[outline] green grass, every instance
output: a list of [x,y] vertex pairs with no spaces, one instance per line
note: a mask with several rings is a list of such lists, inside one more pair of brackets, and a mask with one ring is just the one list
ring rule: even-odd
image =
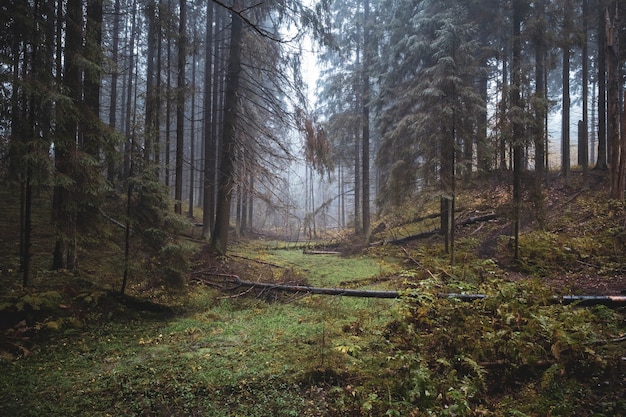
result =
[[[324,398],[306,399],[320,394],[308,388],[336,374],[359,374],[360,361],[367,355],[368,338],[380,334],[384,326],[391,318],[391,308],[398,301],[316,296],[293,296],[280,302],[269,302],[249,294],[234,298],[201,286],[192,286],[185,302],[184,313],[172,318],[118,311],[112,314],[106,302],[101,301],[101,313],[92,313],[93,319],[79,330],[68,325],[41,335],[41,343],[35,342],[33,351],[23,358],[3,364],[4,371],[0,379],[0,415],[74,415],[105,416],[156,415],[261,416],[324,415]],[[337,285],[344,281],[365,280],[390,269],[376,260],[318,255],[312,256],[290,251],[278,251],[270,255],[275,262],[298,264],[317,272],[307,274],[311,281],[325,285]]]
[[314,255],[306,254],[299,250],[273,250],[265,253],[263,259],[281,265],[303,271],[305,277],[310,285],[334,287],[352,283],[356,281],[366,281],[371,278],[390,274],[398,269],[395,258],[387,261],[365,255],[346,257],[334,255]]

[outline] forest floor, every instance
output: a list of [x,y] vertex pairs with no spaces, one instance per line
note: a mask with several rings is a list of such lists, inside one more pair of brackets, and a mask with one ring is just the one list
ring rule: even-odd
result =
[[[123,260],[119,235],[85,243],[78,274],[49,271],[52,237],[48,208],[49,197],[43,192],[36,200],[33,237],[33,286],[23,290],[18,269],[19,205],[13,192],[0,198],[0,360],[0,415],[173,416],[359,416],[363,415],[626,416],[625,310],[548,305],[549,296],[568,294],[622,294],[626,288],[626,204],[608,200],[602,179],[593,173],[589,187],[565,186],[559,177],[552,178],[541,205],[532,203],[533,193],[525,194],[518,260],[513,259],[508,182],[495,178],[459,193],[457,220],[494,213],[493,219],[456,228],[453,265],[439,234],[392,243],[396,239],[436,229],[436,220],[428,218],[436,199],[415,205],[375,222],[374,245],[364,246],[350,235],[324,236],[323,244],[284,242],[279,239],[235,239],[228,257],[215,257],[196,239],[185,288],[171,289],[135,268],[126,299],[116,295],[120,285]],[[406,291],[407,299],[368,299],[285,293],[234,286],[233,276],[251,281],[324,287]],[[488,292],[492,301],[460,303],[435,297],[439,292]],[[326,249],[342,253],[313,255],[302,249]]]

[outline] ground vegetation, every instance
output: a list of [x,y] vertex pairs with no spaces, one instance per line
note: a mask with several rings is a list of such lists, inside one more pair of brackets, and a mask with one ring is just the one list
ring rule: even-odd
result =
[[[425,202],[419,212],[410,206],[373,224],[373,243],[364,246],[360,238],[330,234],[321,242],[288,242],[277,239],[234,239],[232,254],[218,257],[201,238],[201,227],[189,223],[175,235],[188,247],[173,285],[170,273],[176,262],[157,262],[163,255],[153,251],[150,240],[134,236],[131,275],[125,296],[118,293],[122,278],[118,248],[124,243],[123,223],[112,221],[125,212],[124,196],[106,202],[108,235],[81,245],[81,262],[77,270],[51,270],[46,247],[54,238],[44,191],[34,200],[32,280],[28,288],[21,285],[17,247],[20,235],[10,224],[20,214],[11,210],[11,192],[4,195],[0,255],[2,270],[0,357],[4,371],[0,379],[0,412],[6,415],[151,415],[267,416],[426,415],[556,416],[623,415],[626,411],[623,347],[626,324],[624,307],[564,305],[551,302],[553,295],[582,294],[620,294],[626,287],[624,270],[626,205],[607,198],[608,188],[572,190],[556,175],[547,189],[541,217],[532,203],[521,208],[519,257],[513,256],[510,182],[491,179],[459,193],[455,217],[468,218],[489,211],[488,220],[457,226],[456,261],[451,265],[443,237],[437,233],[396,243],[386,241],[439,227],[438,218],[426,214],[439,208],[438,198]],[[400,291],[404,296],[398,299],[376,299],[275,292],[270,288],[239,287],[232,276],[269,283],[338,288]],[[439,296],[443,293],[483,293],[489,297],[471,302]],[[165,226],[155,223],[152,233]]]

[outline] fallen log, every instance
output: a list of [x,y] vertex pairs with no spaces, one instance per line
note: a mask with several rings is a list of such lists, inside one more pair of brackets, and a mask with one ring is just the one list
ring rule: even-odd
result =
[[487,221],[494,220],[498,217],[497,216],[494,212],[490,214],[486,214],[486,215],[470,217],[464,220],[457,223],[458,226],[465,226],[477,223]]
[[279,284],[271,283],[255,282],[243,280],[236,276],[233,281],[240,286],[245,286],[260,289],[296,293],[316,294],[367,298],[399,298],[400,296],[399,291],[358,290],[360,289],[327,288],[323,287],[315,287],[300,285]]
[[[391,244],[400,244],[405,243],[412,240],[420,239],[432,236],[441,233],[439,228],[427,231],[387,241],[383,241],[375,242],[371,244],[372,246],[386,243]],[[494,213],[484,215],[471,217],[456,222],[454,226],[465,226],[477,223],[486,221],[495,220],[498,216]]]
[[303,254],[314,255],[341,255],[341,252],[337,251],[333,251],[315,250],[303,250]]
[[[229,275],[227,276],[236,288],[240,286],[259,289],[285,292],[311,294],[367,298],[395,299],[403,297],[411,297],[410,292],[386,290],[371,290],[317,287],[302,285],[296,285],[249,281],[243,280],[238,275]],[[554,296],[549,299],[549,304],[557,304],[568,305],[575,304],[578,306],[589,306],[602,305],[614,308],[626,306],[626,295],[567,295],[565,296]],[[467,302],[470,302],[487,299],[489,295],[483,294],[459,293],[441,293],[436,296],[443,298],[456,299]]]

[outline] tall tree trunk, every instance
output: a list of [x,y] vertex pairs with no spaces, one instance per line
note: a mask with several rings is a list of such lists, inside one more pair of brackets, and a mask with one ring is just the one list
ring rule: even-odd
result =
[[[134,129],[132,121],[133,113],[133,104],[135,64],[134,53],[130,52],[129,57],[128,70],[126,74],[126,90],[125,119],[124,128],[125,134],[124,167],[123,173],[125,178],[130,178],[130,169],[132,154],[134,152],[132,140],[134,133]],[[136,28],[137,0],[133,0],[131,16],[130,31],[131,31],[128,49],[132,52],[135,48],[136,32]]]
[[369,17],[370,9],[369,0],[364,0],[364,4],[363,47],[363,66],[362,81],[363,85],[362,102],[362,175],[363,179],[362,184],[363,200],[362,204],[363,208],[362,216],[363,224],[363,235],[365,243],[369,243],[371,233],[370,220],[370,106],[370,75],[371,57],[370,34],[370,26]]
[[[523,131],[523,127],[518,118],[514,118],[512,123],[513,143],[513,213],[514,255],[515,259],[519,259],[520,211],[522,195],[522,183],[521,178],[523,166],[523,143],[522,139]],[[523,17],[523,7],[522,0],[513,0],[513,16],[512,20],[513,30],[511,81],[510,100],[511,108],[519,111],[521,107],[521,92],[522,74],[521,59],[522,55],[521,28]]]
[[547,110],[546,96],[545,75],[546,68],[545,64],[546,56],[545,33],[545,0],[540,0],[535,3],[536,11],[536,18],[540,23],[540,27],[536,29],[534,37],[535,53],[535,130],[534,134],[535,156],[535,172],[538,179],[542,178],[546,174],[545,155],[546,146],[545,127],[545,122]]
[[213,84],[213,90],[211,120],[213,121],[211,128],[211,135],[213,143],[210,172],[211,178],[209,191],[210,195],[210,200],[208,205],[210,230],[214,230],[216,215],[217,186],[219,165],[219,161],[218,157],[221,153],[222,142],[220,138],[223,130],[223,117],[224,113],[223,109],[224,95],[224,77],[225,67],[221,64],[224,60],[223,57],[222,46],[225,40],[216,35],[221,32],[225,26],[226,16],[225,12],[220,8],[216,8],[215,13],[215,33],[213,45],[214,59],[212,82]]
[[507,126],[506,120],[508,112],[509,91],[508,78],[508,57],[507,48],[505,48],[502,58],[502,81],[500,109],[500,115],[499,119],[500,129],[500,139],[498,148],[499,152],[499,166],[501,170],[507,170],[507,150],[509,143],[508,138],[509,134],[508,133],[509,129]]
[[178,39],[178,63],[177,67],[178,71],[177,84],[177,102],[176,112],[177,116],[176,127],[176,150],[175,173],[175,213],[182,214],[183,173],[184,143],[185,102],[185,69],[187,44],[186,23],[186,0],[180,0],[180,9]]
[[[493,167],[493,158],[491,154],[491,147],[488,142],[488,136],[487,132],[488,122],[488,115],[486,107],[484,110],[481,110],[478,116],[477,125],[475,135],[477,166],[478,173],[488,173]],[[477,83],[477,88],[484,103],[487,103],[489,99],[488,95],[489,85],[489,77],[486,73],[479,76]]]
[[582,119],[579,124],[578,164],[582,166],[583,174],[583,182],[587,185],[589,155],[588,120],[588,101],[589,79],[588,37],[588,0],[583,0],[582,9],[583,28],[582,41]]
[[[129,181],[127,186],[126,207],[125,235],[124,246],[124,269],[122,283],[120,290],[120,294],[124,295],[127,285],[130,272],[130,259],[131,237],[131,222],[132,206],[133,186],[133,182]],[[133,161],[131,159],[130,176],[134,175]]]
[[[361,146],[362,142],[361,138],[362,130],[362,126],[355,126],[354,137],[354,226],[356,235],[361,235],[363,226],[361,213],[362,197],[361,191],[362,183],[361,174],[362,162],[361,164],[362,153]],[[355,81],[353,88],[356,96],[355,105],[355,113],[363,109],[362,98],[358,93],[358,83]],[[358,69],[361,63],[361,58],[362,52],[360,42],[356,43],[356,52],[355,63]],[[357,39],[361,39],[361,26],[357,26]],[[360,13],[361,1],[357,2],[357,17]],[[361,119],[359,123],[364,123]],[[312,207],[312,212],[316,209]],[[361,132],[358,131],[360,127]]]
[[[170,171],[171,165],[171,131],[172,109],[172,102],[171,95],[172,89],[172,37],[168,36],[167,40],[166,67],[167,74],[166,81],[166,100],[165,133],[165,150],[164,154],[165,176],[165,184],[169,189],[171,181],[171,175]],[[168,19],[167,28],[168,33],[172,33],[172,19]],[[171,16],[172,10],[172,0],[168,0],[167,6],[168,12]]]
[[311,230],[310,238],[317,238],[316,223],[316,216],[315,193],[314,168],[310,168],[309,171],[310,198],[311,215],[310,222],[310,232]]
[[[592,131],[589,137],[589,156],[588,161],[596,161],[597,133]],[[590,126],[596,126],[596,122],[597,118],[596,119],[597,106],[591,105],[591,115]],[[591,93],[591,97],[596,97],[597,89],[597,80],[594,79],[591,84],[592,86]]]
[[[118,94],[117,92],[119,73],[119,66],[118,61],[119,57],[120,21],[120,0],[115,0],[114,4],[111,60],[114,66],[111,76],[111,87],[109,107],[109,126],[113,132],[117,129]],[[107,179],[110,184],[114,182],[116,174],[116,165],[114,149],[108,149],[106,154],[107,162]]]
[[[78,121],[75,109],[82,99],[81,73],[79,63],[83,37],[82,30],[83,17],[81,0],[68,0],[66,6],[66,24],[63,81],[64,86],[71,103],[59,106],[58,118],[59,122],[59,134],[55,141],[55,164],[58,175],[72,179],[78,129]],[[56,270],[61,269],[75,270],[77,266],[77,249],[76,210],[75,191],[72,185],[65,182],[54,187],[53,204],[53,221],[56,237],[52,268]]]
[[[52,107],[50,97],[54,88],[53,74],[55,34],[55,0],[36,0],[31,5],[34,30],[28,30],[18,19],[10,29],[21,36],[15,36],[16,40],[9,48],[16,58],[13,73],[14,79],[11,103],[13,119],[12,118],[13,138],[20,143],[20,149],[16,156],[21,187],[20,212],[20,256],[23,287],[27,287],[30,283],[31,258],[32,206],[33,183],[47,177],[47,173],[37,168],[40,155],[47,155],[52,141]],[[30,85],[30,88],[20,88],[19,70],[21,62],[22,81]]]
[[607,38],[606,34],[607,24],[606,20],[607,16],[607,11],[604,0],[598,0],[598,30],[597,34],[598,42],[598,57],[597,61],[598,69],[598,109],[597,113],[598,121],[598,151],[597,160],[595,168],[601,170],[606,170],[608,166],[607,161],[608,146],[607,145],[607,91],[606,87],[607,77],[607,59],[606,52]]
[[102,132],[102,127],[100,121],[101,76],[103,63],[102,44],[103,7],[102,0],[89,0],[87,3],[87,11],[86,38],[84,50],[84,55],[88,61],[84,73],[84,99],[86,112],[84,125],[85,135],[85,139],[83,149],[91,156],[99,160],[101,149],[101,141],[100,136]]
[[245,183],[241,188],[241,207],[240,230],[240,235],[246,236],[248,232],[247,228],[248,228],[247,222],[248,220],[247,214],[248,216],[248,198],[249,194],[248,187],[247,174],[244,179]]
[[571,55],[569,39],[571,35],[571,18],[570,14],[571,6],[567,0],[564,10],[563,37],[562,88],[562,154],[561,169],[566,185],[571,185],[570,164],[570,98],[570,55]]
[[[361,202],[362,204],[361,193],[361,188],[362,184],[361,177],[360,148],[359,131],[358,133],[358,128],[354,135],[355,146],[354,153],[355,170],[354,177],[354,211],[355,233],[356,235],[360,235],[362,231]],[[314,211],[313,207],[312,211]]]
[[235,195],[236,199],[235,210],[235,232],[237,237],[241,237],[242,217],[242,184],[238,183],[236,186],[236,191]]
[[[39,74],[37,69],[41,64],[41,45],[43,41],[40,30],[36,30],[29,36],[21,22],[17,18],[13,30],[17,29],[15,39],[18,33],[24,38],[23,42],[16,41],[12,50],[15,57],[13,86],[12,109],[14,126],[13,135],[13,140],[21,143],[15,147],[19,150],[13,154],[20,157],[18,162],[13,165],[12,175],[20,180],[20,263],[23,287],[27,287],[30,283],[31,237],[32,227],[32,165],[29,153],[34,151],[35,140],[39,136],[36,130],[37,122],[35,116],[38,112],[39,103],[35,94],[25,92],[29,89],[20,89],[20,62],[22,70],[22,80],[26,80],[30,76],[36,80]],[[30,9],[23,3],[20,11],[33,19],[36,25],[44,18],[40,14],[40,3],[36,0]],[[29,70],[33,75],[29,74]]]
[[562,124],[561,128],[562,138],[562,159],[561,163],[562,172],[566,185],[570,185],[571,181],[570,168],[570,88],[569,76],[570,66],[570,50],[568,45],[563,48],[562,87]]
[[156,116],[158,111],[157,102],[158,89],[155,72],[158,71],[155,54],[157,50],[157,46],[159,34],[157,28],[157,9],[155,0],[149,0],[146,5],[145,12],[148,21],[146,78],[145,127],[144,159],[148,162],[153,155],[154,147],[158,133],[157,117]]
[[610,193],[612,198],[619,199],[623,198],[624,193],[623,186],[620,190],[620,173],[619,168],[620,162],[620,135],[619,84],[620,86],[619,44],[618,7],[616,2],[613,19],[609,16],[609,12],[607,9],[606,22],[606,43],[608,92],[607,96],[608,106],[607,116],[608,122],[608,138],[610,162]]
[[[212,238],[212,246],[218,253],[225,253],[227,249],[230,218],[231,201],[233,189],[235,169],[233,158],[235,154],[237,126],[239,109],[237,99],[240,87],[241,57],[243,24],[241,17],[233,11],[232,15],[228,67],[228,73],[226,83],[224,99],[224,117],[218,183],[215,228]],[[235,11],[240,7],[236,4]]]
[[246,204],[247,210],[246,217],[247,215],[246,227],[247,231],[252,231],[254,227],[254,221],[253,217],[254,211],[254,192],[255,182],[254,173],[250,171],[248,185],[249,183],[248,199]]
[[[196,137],[195,139],[196,103],[196,54],[194,51],[192,59],[191,91],[191,109],[190,132],[190,157],[189,180],[189,201],[188,216],[192,219],[194,216],[194,209],[195,199],[194,201],[195,185],[196,157]],[[193,42],[196,46],[198,44],[197,29],[198,25],[193,23],[194,37]],[[193,19],[194,23],[195,23],[195,19]]]
[[161,0],[159,0],[157,7],[158,12],[157,27],[157,42],[156,47],[157,51],[156,64],[156,108],[154,124],[156,131],[154,137],[154,163],[157,174],[157,178],[160,178],[161,166],[161,132],[162,115],[163,91],[163,83],[162,79],[163,65],[163,35],[162,37],[164,19],[163,15],[164,5]]
[[[616,162],[615,173],[614,173],[616,185],[612,189],[612,197],[618,200],[622,201],[624,200],[626,184],[626,106],[622,111],[621,122],[621,127],[619,139],[619,144],[616,150],[619,154]],[[624,92],[624,99],[626,99],[626,92]]]
[[212,77],[213,65],[217,66],[217,62],[213,60],[213,54],[214,36],[213,32],[214,20],[214,10],[215,6],[211,1],[207,6],[205,49],[204,84],[204,107],[203,116],[204,120],[203,129],[204,164],[203,175],[203,221],[202,236],[206,239],[208,238],[211,230],[211,217],[212,211],[208,209],[213,203],[215,168],[215,138],[212,134],[212,126],[216,121],[212,119],[213,107],[216,103],[212,101],[214,83],[215,81]]
[[453,124],[441,145],[440,164],[440,185],[441,189],[440,204],[440,229],[444,236],[445,249],[446,253],[450,254],[452,263],[454,258],[454,238],[453,234],[454,226],[455,180],[456,150],[455,151],[456,135],[456,128]]

